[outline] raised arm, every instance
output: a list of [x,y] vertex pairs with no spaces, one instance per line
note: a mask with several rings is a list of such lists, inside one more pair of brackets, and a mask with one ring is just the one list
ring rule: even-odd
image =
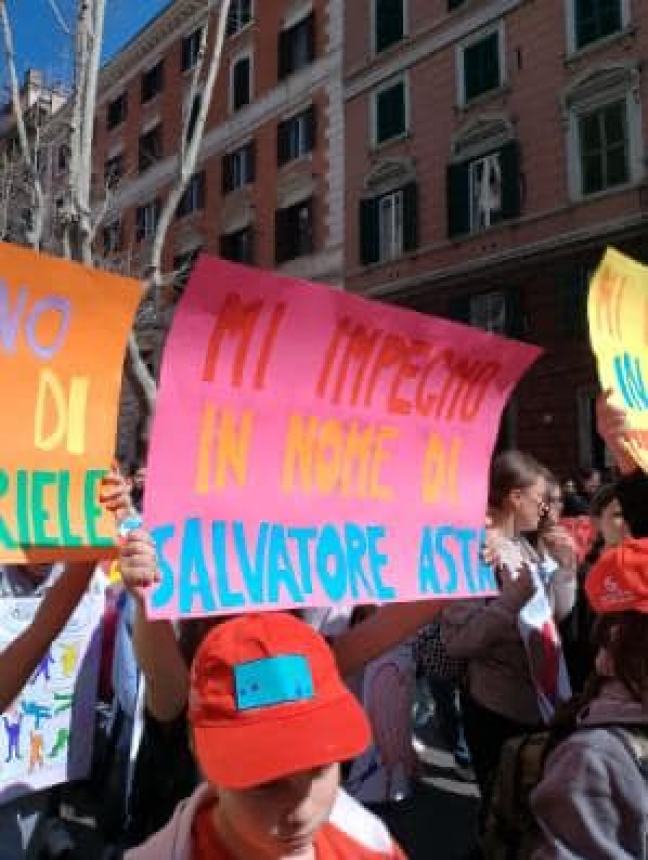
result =
[[0,655],[0,712],[5,710],[14,700],[22,690],[41,659],[53,641],[59,634],[76,607],[86,589],[94,571],[94,562],[69,564],[65,572],[47,592],[30,626],[11,643]]
[[151,715],[160,722],[170,722],[177,718],[187,705],[189,673],[172,624],[168,621],[151,621],[145,617],[145,591],[159,580],[154,543],[147,531],[140,529],[129,534],[121,550],[120,565],[124,583],[136,601],[135,619],[133,630],[133,643],[137,661],[146,681],[146,704]]
[[419,629],[432,621],[442,606],[442,602],[430,600],[421,602],[388,604],[381,607],[373,614],[334,639],[331,646],[336,658],[340,674],[344,677],[349,677],[361,669],[369,662],[416,633]]

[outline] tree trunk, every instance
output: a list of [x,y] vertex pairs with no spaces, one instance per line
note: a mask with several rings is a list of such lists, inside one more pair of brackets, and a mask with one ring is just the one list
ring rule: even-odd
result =
[[31,223],[27,230],[27,241],[35,250],[39,250],[42,239],[45,204],[38,168],[37,157],[37,149],[31,150],[27,133],[20,93],[20,89],[16,69],[12,30],[5,0],[0,0],[0,14],[2,25],[5,59],[8,73],[13,111],[15,116],[21,155],[26,167],[29,178],[30,188],[32,198]]

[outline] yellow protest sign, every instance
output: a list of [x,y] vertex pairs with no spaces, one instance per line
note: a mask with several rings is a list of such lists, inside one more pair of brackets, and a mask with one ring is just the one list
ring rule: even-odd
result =
[[114,520],[98,503],[100,483],[113,458],[123,360],[127,337],[142,292],[139,282],[0,242],[0,381],[5,398],[0,427],[0,562],[47,561],[63,558],[106,558],[115,544]]
[[602,390],[613,390],[613,402],[626,409],[631,429],[627,437],[628,451],[641,468],[648,471],[648,350],[648,267],[643,265],[613,249],[608,249],[591,282],[588,301],[588,316],[591,345],[598,362],[598,372]]

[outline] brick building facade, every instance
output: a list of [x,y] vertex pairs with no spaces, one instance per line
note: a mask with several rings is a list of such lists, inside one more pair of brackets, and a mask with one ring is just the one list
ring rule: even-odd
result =
[[640,58],[648,53],[648,7],[638,0],[359,0],[345,4],[346,262],[346,288],[423,311],[445,315],[542,345],[546,353],[520,386],[503,422],[502,441],[529,449],[564,476],[581,464],[603,465],[604,452],[592,424],[595,369],[587,341],[585,301],[589,274],[608,244],[648,261],[648,187],[645,183],[648,86]]
[[[210,107],[197,167],[169,231],[164,250],[164,271],[184,273],[199,249],[283,273],[340,285],[343,279],[343,111],[342,90],[343,0],[233,0],[221,66]],[[114,267],[134,274],[144,273],[149,257],[151,240],[164,197],[177,172],[183,112],[198,108],[187,103],[204,18],[205,0],[175,0],[101,70],[94,155],[97,180],[113,186],[112,199],[102,230],[103,257]],[[141,309],[139,325],[150,366],[157,366],[165,322],[150,305]],[[126,460],[136,457],[132,442],[139,434],[136,405],[127,386],[124,398],[121,453]],[[181,273],[175,283],[179,291],[183,280]]]

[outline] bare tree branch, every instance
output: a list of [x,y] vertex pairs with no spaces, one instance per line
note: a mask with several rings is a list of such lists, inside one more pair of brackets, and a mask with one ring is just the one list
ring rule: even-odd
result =
[[[16,68],[13,35],[5,0],[0,0],[0,15],[2,26],[5,58],[9,78],[13,111],[15,116],[20,150],[28,173],[33,200],[31,224],[27,227],[27,240],[34,249],[39,250],[42,238],[44,219],[44,198],[38,168],[36,150],[32,154],[27,133]],[[36,110],[38,115],[38,104]]]
[[68,193],[64,245],[70,248],[72,256],[88,265],[92,265],[92,241],[93,237],[91,204],[90,200],[92,173],[92,149],[98,78],[105,11],[105,0],[79,0],[77,19],[75,65],[75,82],[70,130],[70,167],[68,175]]
[[[221,0],[217,28],[205,77],[201,87],[201,74],[203,69],[208,41],[209,12],[214,0],[207,0],[206,4],[208,16],[203,30],[196,64],[193,71],[188,102],[184,112],[181,134],[181,147],[178,159],[178,168],[175,181],[167,196],[158,220],[151,248],[150,261],[143,300],[152,293],[155,300],[163,283],[162,268],[162,254],[168,230],[179,203],[195,170],[202,141],[211,100],[220,65],[228,18],[230,12],[231,0]],[[136,378],[142,387],[150,412],[154,409],[156,388],[155,383],[144,362],[140,360],[137,364],[133,363],[132,368]],[[201,101],[190,138],[189,134],[194,99],[201,88]],[[134,357],[129,343],[129,354]]]
[[[206,121],[219,68],[231,0],[222,0],[219,13],[217,30],[202,90],[200,106],[190,140],[183,148],[178,159],[178,170],[175,182],[167,196],[158,221],[151,249],[149,276],[149,289],[155,289],[161,274],[163,248],[171,221],[189,181],[195,169],[204,133]],[[190,89],[190,94],[193,100],[198,92],[207,41],[206,31],[201,42],[202,58],[200,54],[193,73]],[[192,112],[192,100],[184,114],[181,134],[183,142],[187,141]]]
[[48,4],[59,26],[67,36],[72,36],[72,31],[65,19],[60,9],[56,0],[48,0]]

